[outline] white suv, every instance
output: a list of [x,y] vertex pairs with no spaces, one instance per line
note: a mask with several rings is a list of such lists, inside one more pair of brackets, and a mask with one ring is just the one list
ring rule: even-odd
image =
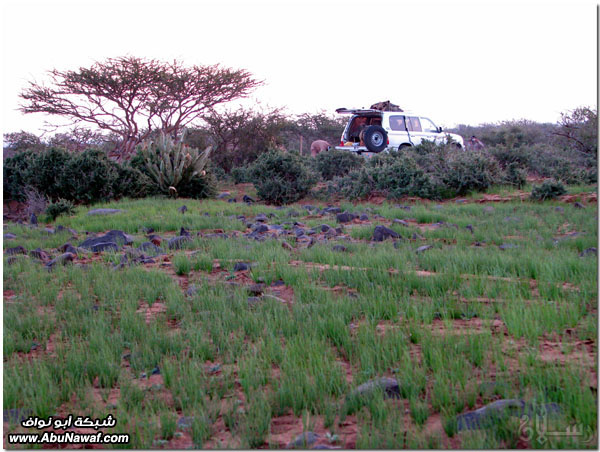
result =
[[352,115],[346,126],[341,139],[341,145],[335,149],[354,151],[359,153],[366,152],[378,153],[382,151],[399,150],[411,146],[415,146],[426,140],[441,144],[450,140],[455,143],[457,147],[464,149],[464,139],[459,135],[443,132],[441,127],[437,127],[429,118],[409,112],[401,111],[384,111],[373,109],[348,109],[342,108],[335,111],[340,114],[348,114]]

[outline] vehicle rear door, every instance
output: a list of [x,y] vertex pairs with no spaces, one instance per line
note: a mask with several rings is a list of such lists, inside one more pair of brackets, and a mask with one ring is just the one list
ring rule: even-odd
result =
[[420,119],[418,116],[406,116],[406,122],[412,143],[414,146],[421,144],[423,139],[429,139],[428,134],[423,132]]
[[388,134],[389,143],[391,147],[397,148],[403,144],[410,144],[411,142],[407,130],[406,119],[405,115],[401,114],[393,114],[388,116],[388,124],[384,124],[385,129]]

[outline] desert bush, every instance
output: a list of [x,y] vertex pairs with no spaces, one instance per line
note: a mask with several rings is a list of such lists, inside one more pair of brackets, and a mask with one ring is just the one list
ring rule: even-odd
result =
[[51,149],[44,151],[25,151],[5,160],[4,171],[4,195],[6,199],[25,201],[25,191],[27,187],[34,189],[41,195],[51,200],[65,199],[78,203],[89,203],[108,200],[124,196],[133,197],[145,196],[148,192],[149,180],[138,171],[126,165],[121,165],[108,159],[103,152],[95,150],[87,150],[81,153],[71,153],[58,149]]
[[47,198],[37,190],[32,187],[26,187],[24,191],[25,195],[26,211],[27,217],[29,217],[33,214],[37,216],[38,215],[46,210],[47,204]]
[[553,199],[566,193],[566,189],[564,188],[563,184],[555,180],[546,180],[540,185],[533,187],[531,195],[532,199],[541,201],[549,199]]
[[315,157],[314,162],[315,168],[321,175],[324,180],[331,180],[335,177],[341,177],[347,174],[351,171],[360,168],[364,163],[364,159],[361,157],[351,152],[339,150],[331,150],[326,152],[322,152]]
[[493,146],[485,150],[498,161],[502,168],[507,168],[509,164],[515,163],[522,167],[527,167],[531,161],[531,147],[526,147],[510,148],[503,145]]
[[463,195],[472,191],[484,191],[492,185],[496,183],[500,182],[500,169],[496,160],[482,152],[467,152],[459,151],[448,155],[448,168],[446,173],[439,176],[445,185],[449,188],[456,191],[456,195]]
[[526,182],[527,172],[519,163],[515,162],[511,162],[506,166],[504,174],[504,183],[515,187],[520,189],[524,186]]
[[297,201],[308,194],[317,181],[317,176],[309,169],[305,158],[290,152],[270,151],[261,155],[253,164],[250,169],[250,179],[256,187],[258,196],[265,201],[275,204],[286,204]]
[[250,177],[249,173],[248,168],[242,167],[236,167],[231,170],[231,176],[235,184],[244,183],[250,182]]
[[59,216],[64,214],[71,215],[73,212],[74,206],[72,202],[64,199],[58,199],[57,201],[50,203],[47,207],[45,212],[50,220],[53,221]]

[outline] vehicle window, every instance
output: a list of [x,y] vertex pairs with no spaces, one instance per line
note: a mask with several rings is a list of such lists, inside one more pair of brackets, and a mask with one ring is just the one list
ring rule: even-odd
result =
[[390,126],[391,130],[398,131],[406,131],[404,116],[396,115],[394,116],[390,116],[389,119]]
[[422,128],[424,132],[428,132],[437,133],[437,128],[433,122],[427,118],[420,118]]
[[421,132],[422,130],[420,121],[418,117],[408,117],[408,127],[409,131],[416,132]]

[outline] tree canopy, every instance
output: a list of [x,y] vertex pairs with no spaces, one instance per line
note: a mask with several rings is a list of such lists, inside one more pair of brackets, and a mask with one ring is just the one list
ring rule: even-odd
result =
[[206,112],[223,103],[247,96],[264,82],[254,79],[248,71],[237,69],[223,68],[217,65],[187,67],[177,60],[170,63],[128,56],[109,59],[75,71],[60,71],[56,69],[49,71],[50,85],[33,82],[19,95],[23,100],[21,111],[25,113],[44,113],[68,119],[72,125],[87,124],[117,135],[121,138],[116,152],[118,156],[123,157],[131,154],[139,143],[150,136],[154,130],[177,136],[184,127],[192,125]]

